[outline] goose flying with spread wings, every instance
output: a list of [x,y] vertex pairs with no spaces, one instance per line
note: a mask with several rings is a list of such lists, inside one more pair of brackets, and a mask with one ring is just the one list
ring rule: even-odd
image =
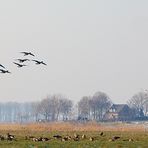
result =
[[0,69],[0,72],[3,73],[12,73],[7,70]]
[[42,61],[35,60],[31,60],[35,62],[36,62],[37,65],[43,64],[44,65],[48,65]]
[[17,65],[18,68],[20,68],[28,65],[21,64],[14,62],[13,62],[16,66]]
[[36,56],[30,52],[22,52],[21,53],[25,55],[23,56],[31,55],[32,56]]
[[25,62],[26,61],[31,61],[28,59],[15,59],[21,63]]

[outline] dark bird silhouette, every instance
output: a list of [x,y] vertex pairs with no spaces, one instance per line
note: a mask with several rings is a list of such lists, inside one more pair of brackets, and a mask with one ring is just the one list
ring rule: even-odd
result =
[[102,132],[101,131],[100,136],[103,136],[104,133]]
[[16,66],[17,64],[18,69],[19,68],[26,66],[28,65],[26,65],[13,62]]
[[5,69],[5,68],[1,63],[0,66],[1,67]]
[[120,137],[119,136],[115,136],[111,139],[114,140],[120,139]]
[[28,59],[15,59],[17,60],[21,63],[25,62],[26,61],[31,61]]
[[36,138],[38,139],[38,141],[42,141],[42,137]]
[[7,70],[0,69],[0,72],[3,73],[12,73]]
[[59,135],[57,135],[52,136],[56,139],[61,139],[63,137]]
[[23,56],[31,55],[32,56],[36,56],[30,52],[22,52],[21,53],[25,55]]
[[31,60],[35,62],[36,62],[37,65],[43,64],[44,65],[48,65],[42,61],[35,60]]

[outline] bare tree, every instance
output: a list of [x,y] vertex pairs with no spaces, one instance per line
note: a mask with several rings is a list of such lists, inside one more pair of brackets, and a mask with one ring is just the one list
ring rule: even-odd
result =
[[146,91],[142,91],[136,94],[127,102],[130,107],[134,109],[136,114],[137,114],[138,117],[143,117],[141,116],[147,115],[148,111],[148,92]]
[[35,118],[36,123],[39,119],[40,107],[40,102],[33,102],[31,103],[32,105],[32,116],[35,117]]
[[90,103],[91,97],[84,96],[78,103],[78,118],[79,118],[82,119],[80,118],[86,119],[90,119]]
[[49,121],[49,117],[51,114],[51,98],[50,97],[45,99],[44,99],[40,102],[39,107],[39,112],[45,117],[45,121]]
[[91,110],[93,115],[93,119],[98,120],[102,120],[104,115],[111,105],[112,104],[110,99],[107,94],[106,94],[103,92],[97,92],[97,94],[96,92],[90,101]]
[[62,95],[58,94],[56,94],[52,96],[51,99],[51,107],[50,105],[51,109],[51,113],[52,115],[51,118],[52,116],[52,121],[58,120],[61,108],[61,103]]
[[68,119],[68,115],[71,110],[71,109],[73,105],[72,101],[68,99],[64,96],[60,94],[54,94],[56,95],[49,96],[45,99],[43,99],[39,105],[39,109],[41,114],[44,116],[46,121],[52,120],[50,121],[55,121],[59,120],[59,118],[62,114],[63,118],[64,119]]
[[57,95],[53,95],[52,98],[51,103],[52,101],[52,120],[58,120],[60,115],[62,115],[64,120],[68,119],[68,115],[71,110],[71,109],[73,105],[72,101],[68,99],[63,95],[59,94],[55,94]]
[[61,99],[60,104],[61,102],[61,110],[60,111],[63,116],[63,120],[68,120],[70,114],[72,110],[73,104],[74,103],[70,100],[66,98],[62,98],[64,99]]

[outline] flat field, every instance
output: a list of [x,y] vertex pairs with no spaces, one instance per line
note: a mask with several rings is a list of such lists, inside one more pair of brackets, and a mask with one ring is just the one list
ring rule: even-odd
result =
[[[148,138],[147,123],[142,123],[138,124],[132,123],[128,124],[126,123],[97,123],[93,122],[89,123],[66,123],[62,122],[60,123],[53,122],[55,123],[31,124],[0,124],[0,135],[4,136],[5,140],[0,141],[0,148],[123,148],[148,148]],[[16,136],[14,140],[10,141],[5,138],[8,132],[9,133]],[[43,142],[44,141],[39,141],[37,140],[41,138],[47,138],[50,140]],[[54,135],[58,135],[62,137],[62,138],[57,139],[53,138]],[[79,136],[76,139],[75,136]],[[85,138],[83,137],[85,134]],[[32,138],[28,138],[29,136]],[[37,141],[32,141],[35,140]],[[27,139],[26,138],[27,135]]]

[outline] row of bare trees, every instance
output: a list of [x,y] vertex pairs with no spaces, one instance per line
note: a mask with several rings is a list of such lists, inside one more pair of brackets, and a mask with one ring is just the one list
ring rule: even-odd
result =
[[78,117],[80,120],[82,119],[86,120],[84,119],[93,120],[102,120],[104,115],[110,107],[112,104],[111,100],[110,99],[107,94],[106,94],[102,92],[98,92],[96,93],[91,97],[92,96],[86,97],[88,96],[83,97],[78,103]]
[[[32,122],[45,121],[47,122],[52,121],[56,121],[79,120],[95,120],[99,121],[103,120],[104,115],[109,109],[113,103],[107,94],[103,92],[97,92],[92,96],[85,96],[76,104],[73,103],[73,101],[62,95],[51,95],[40,101],[34,102],[19,103],[15,102],[0,103],[0,122]],[[145,91],[141,91],[134,95],[133,96],[133,97],[129,99],[127,103],[132,110],[133,110],[135,118],[136,117],[148,117],[148,92],[146,89]]]
[[36,102],[32,103],[33,113],[34,117],[35,115],[35,120],[37,121],[42,118],[46,121],[58,121],[60,119],[64,120],[68,120],[70,118],[70,114],[72,110],[73,106],[73,102],[69,99],[68,99],[65,97],[61,95],[52,95],[54,96],[49,96],[41,101],[42,102]]
[[22,123],[44,121],[52,121],[63,120],[63,121],[71,119],[71,115],[73,107],[73,101],[61,95],[52,95],[54,96],[49,96],[42,100],[37,102],[30,102],[20,103],[14,102],[0,103],[0,122],[17,122]]

